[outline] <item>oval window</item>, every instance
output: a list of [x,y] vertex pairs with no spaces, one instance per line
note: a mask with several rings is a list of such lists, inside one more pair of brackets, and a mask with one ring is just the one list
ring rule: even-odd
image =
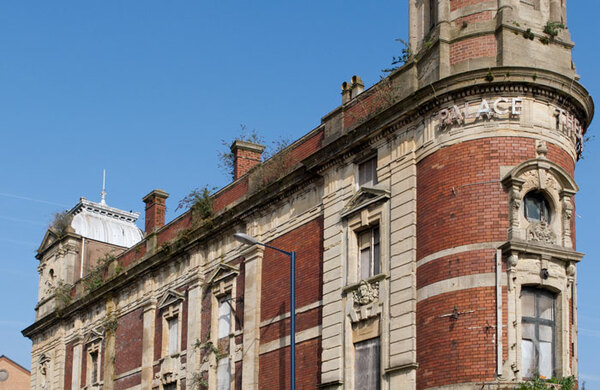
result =
[[524,210],[525,218],[529,221],[546,222],[550,222],[551,216],[549,203],[547,199],[543,193],[539,191],[532,191],[527,194],[524,199]]

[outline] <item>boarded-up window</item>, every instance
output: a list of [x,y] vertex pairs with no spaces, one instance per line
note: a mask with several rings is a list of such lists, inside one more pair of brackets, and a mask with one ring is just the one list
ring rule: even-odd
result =
[[355,389],[368,390],[380,390],[380,342],[379,338],[375,338],[364,341],[355,344]]
[[168,330],[169,334],[168,345],[168,352],[170,356],[178,352],[178,319],[179,318],[176,317],[168,319]]

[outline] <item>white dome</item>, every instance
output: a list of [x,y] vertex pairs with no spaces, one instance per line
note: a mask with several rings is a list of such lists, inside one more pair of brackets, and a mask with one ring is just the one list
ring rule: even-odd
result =
[[76,233],[84,237],[95,240],[123,247],[131,247],[143,239],[143,233],[135,224],[140,213],[133,213],[110,207],[103,203],[95,203],[81,197],[80,202],[69,212],[74,216],[71,225]]

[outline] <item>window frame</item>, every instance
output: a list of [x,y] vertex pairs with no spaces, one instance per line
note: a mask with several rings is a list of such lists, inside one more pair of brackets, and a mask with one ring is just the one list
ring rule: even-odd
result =
[[[98,385],[102,383],[101,376],[101,367],[102,339],[97,339],[89,342],[86,346],[86,380],[85,386],[93,386]],[[96,357],[95,367],[92,357],[95,353]],[[94,369],[95,368],[96,374],[96,378],[93,377]]]
[[[363,229],[356,231],[357,249],[358,250],[357,257],[357,281],[365,280],[375,276],[381,273],[382,266],[381,261],[381,234],[379,224],[372,224]],[[363,277],[363,250],[369,250],[369,270],[367,275]],[[363,238],[367,233],[369,237],[369,242],[367,247],[363,247]]]
[[[371,156],[358,162],[357,163],[357,174],[356,178],[357,188],[366,187],[372,187],[378,184],[377,169],[377,158],[376,154]],[[363,176],[367,173],[371,175],[370,179]]]
[[[544,222],[548,224],[552,223],[552,210],[551,203],[546,195],[542,191],[538,190],[534,190],[527,192],[523,198],[523,215],[529,223],[537,223]],[[540,217],[539,219],[529,215],[529,204],[537,208],[537,212],[539,213]]]
[[[162,314],[162,334],[161,357],[169,357],[176,356],[181,353],[181,335],[182,331],[180,302],[164,307]],[[173,352],[171,343],[172,339],[170,324],[174,319],[177,322],[175,347]]]
[[[523,357],[523,340],[528,340],[532,342],[534,355],[532,357],[536,372],[540,374],[540,326],[547,326],[552,329],[551,346],[551,354],[550,358],[551,364],[551,377],[556,376],[558,365],[556,360],[557,356],[557,294],[548,290],[537,288],[534,286],[523,286],[520,293],[521,309],[521,361],[524,366]],[[551,299],[552,320],[546,319],[541,317],[540,306],[540,297],[545,297]],[[523,297],[525,293],[530,294],[534,297],[534,317],[524,315]],[[534,339],[524,338],[523,331],[524,324],[530,324],[534,326]],[[529,373],[523,365],[522,371],[523,378],[530,378]]]

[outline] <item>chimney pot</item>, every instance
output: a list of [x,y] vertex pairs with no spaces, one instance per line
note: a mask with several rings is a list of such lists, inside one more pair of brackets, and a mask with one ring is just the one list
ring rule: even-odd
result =
[[165,225],[166,199],[169,197],[168,193],[160,189],[155,189],[143,198],[143,202],[146,204],[145,211],[145,233],[147,234],[151,233],[161,227]]

